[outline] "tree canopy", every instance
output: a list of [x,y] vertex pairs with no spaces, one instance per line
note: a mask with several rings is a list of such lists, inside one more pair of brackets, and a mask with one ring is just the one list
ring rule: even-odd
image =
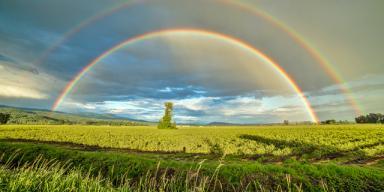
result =
[[355,118],[356,123],[384,123],[384,115],[383,115],[379,113],[370,113],[364,116],[364,115],[359,116]]
[[160,120],[158,126],[159,129],[176,129],[176,123],[172,121],[173,103],[171,102],[166,102],[164,103],[165,107],[165,110],[164,115]]

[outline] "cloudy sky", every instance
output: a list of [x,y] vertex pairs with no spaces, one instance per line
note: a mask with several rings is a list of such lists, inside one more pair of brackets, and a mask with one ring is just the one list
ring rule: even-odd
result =
[[[210,31],[237,39],[255,48],[275,61],[296,82],[320,120],[332,118],[351,121],[357,113],[384,112],[384,61],[383,57],[384,45],[384,2],[380,0],[363,1],[359,0],[290,0],[284,1],[250,0],[245,1],[215,0],[108,1],[100,0],[35,0],[31,1],[11,0],[0,0],[0,105],[50,109],[66,85],[89,63],[107,50],[125,40],[149,32],[172,29],[192,29]],[[60,104],[56,110],[76,113],[89,112],[114,114],[123,117],[155,121],[161,117],[164,101],[173,101],[175,105],[175,118],[177,122],[190,123],[205,123],[215,121],[241,123],[270,123],[284,120],[301,121],[312,120],[299,95],[279,72],[256,55],[222,39],[192,32],[179,35],[170,32],[136,41],[121,47],[101,60],[83,76]],[[323,68],[317,56],[328,63],[328,69]]]

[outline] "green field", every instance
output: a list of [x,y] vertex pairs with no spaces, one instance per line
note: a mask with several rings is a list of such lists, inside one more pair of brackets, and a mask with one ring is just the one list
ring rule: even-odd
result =
[[163,130],[148,126],[144,127],[82,126],[65,125],[53,126],[10,125],[0,127],[0,138],[25,139],[43,141],[68,142],[79,144],[92,145],[107,148],[115,148],[132,149],[142,151],[200,153],[218,153],[224,155],[237,155],[241,156],[264,155],[268,155],[282,157],[296,155],[310,155],[309,157],[319,158],[326,157],[331,154],[340,153],[339,156],[346,155],[360,155],[366,157],[372,157],[384,155],[384,126],[380,125],[353,125],[289,126],[265,126],[243,127],[186,127],[175,130]]
[[[61,170],[63,164],[70,162],[72,172],[53,176],[57,171],[47,173],[46,182],[60,176],[65,181],[72,182],[71,178],[88,176],[89,182],[81,185],[95,190],[94,183],[100,183],[100,190],[135,190],[148,191],[143,186],[151,186],[156,190],[160,186],[166,191],[173,189],[177,191],[182,190],[202,191],[209,190],[227,191],[258,190],[299,191],[303,190],[324,191],[359,191],[363,190],[376,191],[384,190],[384,125],[350,125],[308,125],[286,126],[225,126],[181,127],[176,130],[163,130],[148,126],[134,126],[130,127],[118,126],[54,125],[0,125],[0,147],[4,154],[3,159],[9,159],[0,170],[0,179],[11,172],[15,175],[23,175],[26,169],[32,177],[39,177],[39,168],[28,168],[39,153],[43,159],[55,159],[60,166],[54,168]],[[161,180],[155,173],[162,173],[165,179]],[[19,178],[15,176],[15,182],[19,182]],[[117,181],[125,178],[123,183]]]

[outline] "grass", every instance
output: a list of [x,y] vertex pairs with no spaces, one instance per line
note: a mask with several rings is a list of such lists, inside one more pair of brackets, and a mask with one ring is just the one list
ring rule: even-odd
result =
[[[13,142],[0,142],[0,150],[5,154],[4,159],[13,159],[7,163],[11,167],[32,162],[36,159],[36,154],[40,154],[44,159],[59,161],[63,164],[69,164],[77,170],[82,170],[82,174],[85,174],[115,183],[122,180],[122,177],[130,181],[129,186],[136,191],[138,183],[148,180],[148,173],[158,172],[163,173],[167,172],[169,180],[172,178],[179,181],[185,181],[186,175],[195,174],[198,168],[201,179],[206,178],[211,178],[214,174],[224,191],[242,191],[246,188],[251,189],[256,186],[264,190],[280,190],[287,191],[291,190],[320,191],[325,189],[324,187],[338,191],[377,191],[384,190],[384,173],[382,169],[371,167],[364,167],[353,165],[321,164],[316,165],[308,163],[299,162],[291,160],[278,165],[274,164],[266,164],[255,162],[240,163],[223,161],[219,162],[215,161],[206,161],[200,166],[199,162],[168,160],[159,159],[156,154],[149,154],[139,155],[127,153],[92,151],[86,151],[42,144],[36,144]],[[185,188],[186,183],[178,183],[179,187]],[[221,169],[216,171],[219,164]],[[111,187],[115,188],[120,185],[114,185]]]
[[[30,163],[20,164],[16,167],[9,163],[11,161],[6,161],[7,163],[0,166],[0,190],[12,192],[15,191],[68,191],[265,191],[269,190],[280,191],[303,191],[302,186],[292,183],[290,175],[286,175],[284,181],[284,185],[277,185],[273,188],[266,188],[257,181],[254,180],[243,186],[236,188],[234,185],[226,186],[219,180],[218,175],[221,166],[216,167],[215,172],[208,176],[200,174],[201,163],[193,170],[191,169],[187,171],[179,173],[171,172],[167,170],[163,171],[158,166],[154,172],[148,171],[145,175],[136,180],[131,179],[125,175],[121,176],[117,183],[100,174],[96,176],[80,168],[73,167],[68,164],[63,164],[58,161],[45,159],[39,155],[35,160]],[[327,186],[323,185],[323,191]]]
[[[0,151],[4,153],[3,158],[7,160],[0,163],[0,190],[5,191],[24,191],[29,188],[33,191],[47,191],[69,189],[88,191],[238,191],[304,191],[384,191],[384,173],[382,144],[384,131],[382,125],[339,125],[337,126],[279,126],[267,127],[194,127],[175,130],[160,130],[150,127],[77,126],[0,126]],[[39,153],[39,161],[50,162],[36,168],[36,157]],[[160,141],[164,144],[155,148],[151,145]],[[231,152],[236,145],[242,152]],[[193,149],[197,144],[202,146]]]

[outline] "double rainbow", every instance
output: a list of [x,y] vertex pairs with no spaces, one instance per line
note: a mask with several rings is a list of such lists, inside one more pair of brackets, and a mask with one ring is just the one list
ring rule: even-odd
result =
[[[294,80],[275,62],[257,49],[242,41],[233,37],[215,32],[195,29],[170,29],[166,30],[163,30],[151,32],[136,36],[128,39],[106,51],[95,59],[78,73],[65,87],[52,106],[52,110],[56,110],[60,105],[66,96],[73,88],[82,77],[86,73],[99,61],[125,45],[133,43],[142,40],[168,33],[188,33],[186,32],[202,34],[214,38],[219,39],[236,44],[246,50],[251,51],[260,58],[273,66],[287,81],[290,85],[298,94],[302,99],[310,116],[313,121],[318,121],[316,116],[308,101]],[[340,89],[354,110],[356,114],[361,114],[361,109],[352,95],[351,91],[345,86],[343,86],[343,78],[321,52],[301,35],[293,29],[267,13],[253,6],[245,4],[240,1],[224,0],[216,0],[217,3],[222,3],[242,10],[264,19],[278,29],[283,31],[311,55],[329,76],[334,82],[338,84]],[[110,8],[100,13],[81,22],[72,29],[66,33],[51,46],[47,49],[37,61],[37,63],[41,63],[45,61],[50,53],[59,47],[59,46],[86,27],[96,22],[101,19],[130,6],[140,3],[147,3],[143,0],[133,0]]]
[[82,78],[88,72],[100,61],[113,53],[123,47],[141,41],[163,36],[164,35],[196,35],[217,40],[224,42],[248,52],[252,54],[265,63],[271,66],[290,86],[297,94],[300,98],[312,121],[314,122],[318,122],[318,118],[311,107],[311,106],[304,94],[297,84],[289,75],[289,74],[274,61],[266,55],[254,47],[236,38],[223,34],[216,32],[199,29],[168,29],[166,30],[161,30],[147,33],[136,36],[128,39],[114,46],[98,56],[78,73],[67,85],[64,90],[63,90],[54,104],[52,108],[53,111],[57,109],[71,91]]

